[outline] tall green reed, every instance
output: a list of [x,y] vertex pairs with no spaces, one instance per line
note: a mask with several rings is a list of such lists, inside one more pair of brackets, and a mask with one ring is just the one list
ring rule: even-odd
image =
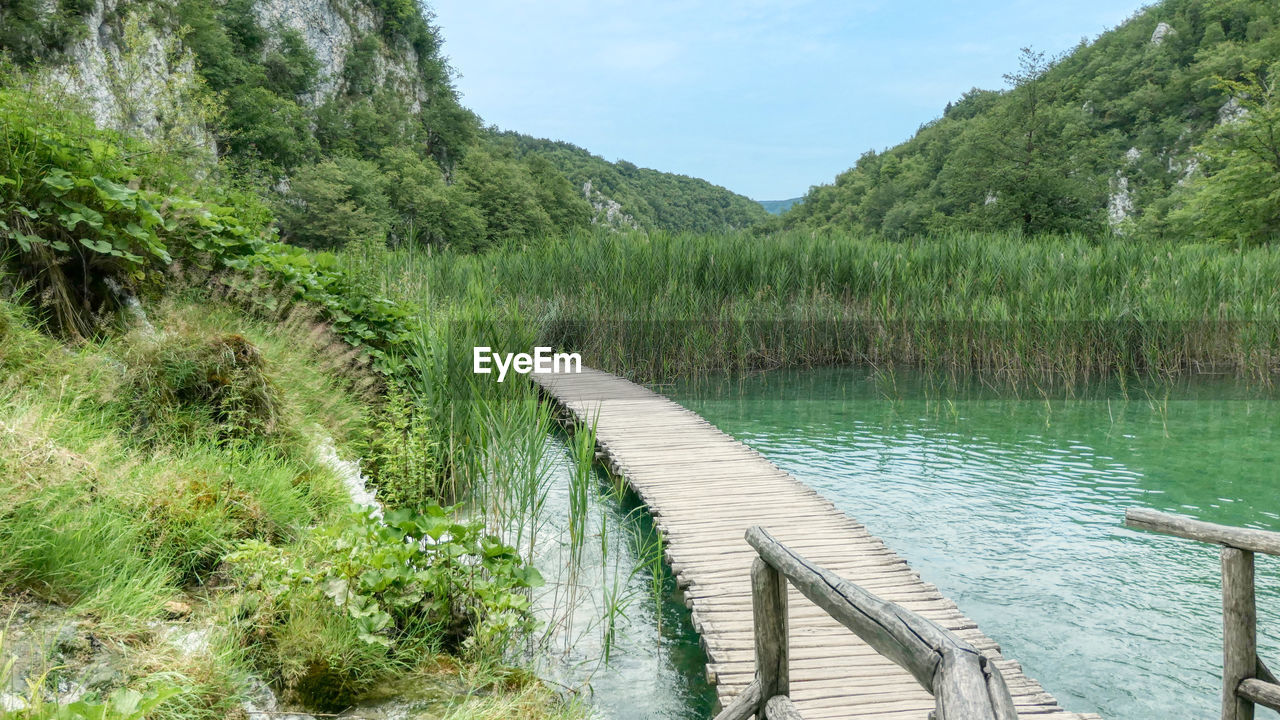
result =
[[539,343],[583,352],[586,363],[644,380],[659,380],[709,371],[858,363],[915,365],[951,375],[986,374],[1014,387],[1069,386],[1116,375],[1161,377],[1205,371],[1230,371],[1267,383],[1280,364],[1280,250],[1264,248],[1242,251],[1218,246],[1067,237],[1030,240],[1007,234],[956,234],[898,242],[840,234],[723,235],[709,236],[595,233],[478,254],[399,252],[390,262],[435,300],[481,295],[491,307],[519,315]]

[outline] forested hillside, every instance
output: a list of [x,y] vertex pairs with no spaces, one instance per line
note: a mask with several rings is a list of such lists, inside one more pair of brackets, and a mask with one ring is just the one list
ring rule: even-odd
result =
[[261,191],[275,209],[284,240],[316,249],[338,249],[355,239],[384,238],[392,245],[414,241],[471,250],[512,240],[558,235],[599,222],[621,229],[718,230],[748,225],[765,217],[748,200],[701,181],[602,161],[574,148],[588,162],[565,162],[560,144],[527,145],[485,130],[479,118],[460,104],[429,13],[410,0],[353,0],[346,2],[263,0],[178,0],[159,4],[124,0],[63,0],[55,4],[24,0],[0,7],[0,47],[12,62],[67,92],[103,125],[197,153],[215,148],[224,169]]
[[788,227],[854,229],[896,235],[955,229],[1102,233],[1110,228],[1126,234],[1257,242],[1273,238],[1280,229],[1280,125],[1275,93],[1280,59],[1280,6],[1269,0],[1165,0],[1059,59],[1024,50],[1021,67],[1007,76],[1010,87],[1003,91],[972,89],[906,142],[883,152],[869,151],[831,184],[816,187],[781,221]]
[[535,156],[547,160],[591,200],[596,222],[621,227],[693,232],[714,232],[748,227],[765,220],[766,214],[757,202],[701,179],[639,167],[623,160],[612,163],[573,144],[543,139],[509,131],[496,134],[496,141],[530,163]]

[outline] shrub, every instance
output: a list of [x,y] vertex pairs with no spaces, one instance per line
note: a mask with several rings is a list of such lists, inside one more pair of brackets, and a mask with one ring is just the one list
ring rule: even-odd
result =
[[356,514],[312,533],[302,544],[280,548],[258,541],[247,542],[227,557],[250,590],[247,608],[252,625],[258,628],[251,654],[262,669],[275,673],[275,681],[299,700],[320,709],[342,709],[396,668],[416,663],[435,650],[464,648],[479,652],[501,652],[516,635],[533,627],[526,589],[541,584],[541,577],[534,568],[524,566],[515,550],[484,534],[482,522],[457,523],[451,516],[455,509],[432,504],[419,516],[407,510],[390,511],[383,520],[370,513]]
[[403,388],[391,387],[369,439],[361,453],[366,471],[378,488],[378,496],[389,506],[421,510],[444,495],[444,489],[440,487],[441,453],[437,436],[423,408]]
[[[177,227],[157,210],[165,201],[156,194],[139,190],[132,168],[123,160],[125,143],[110,133],[97,131],[88,119],[54,110],[24,92],[4,92],[0,94],[0,243],[0,256],[19,284],[30,285],[38,305],[45,311],[54,330],[73,336],[91,334],[95,316],[116,306],[120,293],[109,286],[113,281],[135,290],[158,280],[156,265],[171,261],[163,236]],[[33,103],[43,117],[32,119]]]

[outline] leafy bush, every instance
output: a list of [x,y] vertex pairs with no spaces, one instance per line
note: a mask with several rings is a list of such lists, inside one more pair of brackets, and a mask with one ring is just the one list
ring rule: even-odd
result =
[[391,511],[383,520],[368,512],[314,531],[301,545],[278,547],[250,540],[228,558],[252,592],[248,599],[251,622],[261,630],[251,653],[265,670],[273,670],[284,689],[300,700],[321,709],[343,708],[396,667],[410,665],[440,648],[499,652],[519,633],[533,627],[526,590],[543,582],[536,569],[524,566],[515,550],[484,534],[482,522],[458,522],[451,516],[457,509],[432,504],[420,516],[407,510]]
[[56,112],[24,92],[0,92],[0,231],[3,235],[0,256],[21,284],[29,284],[55,330],[74,336],[92,333],[94,315],[114,307],[120,298],[108,283],[114,281],[136,289],[158,280],[157,268],[172,261],[164,239],[177,228],[174,220],[159,214],[166,201],[158,194],[138,189],[133,169],[124,161],[124,143],[110,133],[96,131],[87,119],[64,113],[53,117],[32,118],[32,107]]

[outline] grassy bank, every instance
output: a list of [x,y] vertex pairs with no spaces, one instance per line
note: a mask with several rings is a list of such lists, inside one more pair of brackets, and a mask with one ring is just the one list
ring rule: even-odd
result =
[[663,380],[707,370],[859,363],[912,365],[951,374],[987,373],[1013,383],[1073,385],[1091,378],[1120,375],[1162,376],[1220,370],[1268,381],[1280,365],[1280,251],[1267,247],[1241,250],[1217,245],[1131,242],[1122,239],[1042,238],[1031,240],[1012,235],[960,234],[899,242],[837,234],[679,236],[601,233],[471,255],[413,253],[367,254],[355,263],[366,276],[382,277],[383,289],[417,306],[434,307],[476,297],[500,318],[518,318],[524,332],[558,348],[580,350],[586,363],[646,380]]
[[[222,717],[239,714],[249,677],[260,677],[292,704],[335,711],[395,680],[452,676],[458,697],[442,704],[455,717],[550,717],[576,713],[527,676],[503,669],[510,647],[532,626],[523,589],[533,580],[513,549],[487,537],[482,525],[457,519],[428,499],[389,514],[387,526],[351,509],[349,458],[384,453],[377,481],[390,497],[408,476],[403,467],[384,463],[401,441],[387,426],[396,418],[348,347],[301,304],[272,319],[253,319],[236,303],[187,290],[152,306],[128,328],[94,342],[67,347],[35,328],[28,310],[0,301],[0,515],[0,602],[6,617],[35,608],[64,609],[75,635],[93,637],[92,647],[110,648],[112,672],[104,679],[84,670],[101,664],[97,650],[77,649],[74,661],[50,641],[44,665],[22,656],[17,668],[38,683],[22,697],[28,708],[4,715],[22,718],[50,717],[52,688],[81,686],[91,699],[126,686],[163,700],[149,717]],[[434,545],[405,544],[406,535],[445,535]],[[487,698],[467,699],[479,689]]]
[[[211,165],[199,165],[108,131],[30,91],[0,90],[0,473],[0,605],[18,621],[2,644],[20,648],[16,667],[0,655],[0,675],[21,693],[3,696],[6,716],[42,718],[84,710],[94,717],[132,716],[101,704],[105,697],[145,690],[149,717],[234,717],[259,688],[270,688],[286,706],[333,712],[386,692],[387,684],[448,675],[456,678],[432,712],[453,717],[575,717],[581,712],[518,668],[533,624],[528,591],[541,580],[518,549],[488,531],[522,503],[504,497],[542,467],[535,451],[545,443],[550,414],[531,394],[476,388],[439,350],[466,328],[482,333],[490,320],[476,306],[461,302],[452,313],[428,317],[370,292],[362,278],[342,271],[333,255],[308,253],[276,242],[269,210]],[[386,508],[382,517],[353,505],[365,480]],[[57,710],[68,686],[87,693],[87,707]],[[43,616],[56,617],[56,648],[37,643]],[[86,678],[85,666],[106,669]]]

